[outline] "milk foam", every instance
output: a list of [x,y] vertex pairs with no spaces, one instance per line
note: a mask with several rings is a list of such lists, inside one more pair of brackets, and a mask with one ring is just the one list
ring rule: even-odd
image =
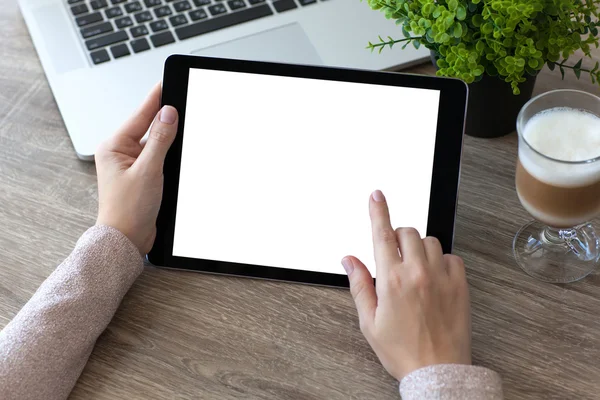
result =
[[[565,108],[555,108],[537,114],[528,122],[524,129],[523,136],[532,148],[545,156],[558,160],[570,162],[591,160],[600,156],[600,118],[593,114],[580,110]],[[519,157],[524,168],[532,175],[541,181],[555,186],[572,187],[583,186],[600,181],[600,161],[583,164],[565,164],[544,158],[522,145],[519,149]]]

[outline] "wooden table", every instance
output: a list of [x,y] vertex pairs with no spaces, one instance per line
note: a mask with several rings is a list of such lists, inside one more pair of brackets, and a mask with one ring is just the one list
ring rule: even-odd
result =
[[[397,383],[387,375],[359,332],[354,307],[348,291],[148,268],[134,285],[105,333],[101,337],[72,395],[72,399],[157,399],[162,398],[247,399],[398,399]],[[517,141],[515,134],[496,140],[466,138],[455,251],[466,259],[473,303],[473,362],[495,369],[504,376],[506,399],[591,399],[600,397],[600,277],[594,275],[576,284],[554,285],[537,282],[524,274],[514,262],[511,252],[512,235],[530,218],[518,203],[513,184]],[[77,160],[15,1],[0,0],[0,228],[0,329],[10,321],[54,268],[69,254],[78,237],[95,222],[97,195],[94,164]],[[558,73],[542,72],[535,92],[543,92],[555,87],[576,87],[596,93],[600,92],[585,79],[578,83],[571,74],[563,83]],[[431,74],[431,65],[414,70]]]

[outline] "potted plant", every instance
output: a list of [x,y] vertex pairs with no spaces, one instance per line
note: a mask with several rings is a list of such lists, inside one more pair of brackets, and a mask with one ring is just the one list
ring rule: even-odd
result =
[[470,90],[466,129],[468,135],[482,137],[498,137],[514,131],[516,118],[521,107],[531,98],[537,74],[546,65],[552,70],[558,69],[564,78],[566,69],[572,70],[578,79],[582,73],[588,73],[593,82],[600,82],[600,66],[598,61],[593,68],[583,68],[581,59],[575,63],[570,60],[578,50],[591,59],[590,48],[599,45],[598,32],[600,25],[598,18],[600,1],[596,0],[367,0],[373,10],[381,10],[387,19],[395,19],[405,37],[400,39],[379,37],[379,42],[369,43],[368,48],[381,52],[384,48],[402,43],[404,48],[410,44],[417,48],[424,46],[430,50],[437,69],[437,75],[462,79],[468,84]]

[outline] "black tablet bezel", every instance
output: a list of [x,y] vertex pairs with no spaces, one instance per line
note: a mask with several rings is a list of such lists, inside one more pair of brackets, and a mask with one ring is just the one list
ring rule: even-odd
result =
[[169,56],[165,64],[161,102],[175,107],[179,113],[178,134],[166,157],[164,168],[164,186],[162,202],[157,221],[157,237],[148,258],[153,265],[197,271],[331,286],[348,287],[348,280],[345,275],[288,269],[173,256],[172,254],[184,124],[186,108],[189,69],[194,68],[295,77],[440,90],[440,99],[427,231],[427,235],[438,237],[445,253],[450,253],[453,245],[454,228],[466,107],[468,89],[464,83],[458,80],[407,74],[282,64],[178,55]]

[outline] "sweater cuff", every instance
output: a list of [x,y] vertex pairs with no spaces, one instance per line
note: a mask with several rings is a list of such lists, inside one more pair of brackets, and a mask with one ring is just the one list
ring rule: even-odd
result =
[[400,383],[400,393],[403,400],[423,400],[428,399],[451,400],[469,400],[474,399],[499,400],[503,399],[501,378],[497,373],[486,368],[476,366],[452,364],[442,364],[419,369],[406,376]]
[[[112,265],[120,265],[123,278],[132,284],[143,271],[143,258],[138,249],[127,236],[117,229],[106,225],[95,225],[88,229],[79,239],[75,247],[75,252],[86,256],[93,255],[93,257],[105,260],[111,260]],[[85,254],[91,251],[91,254]]]

